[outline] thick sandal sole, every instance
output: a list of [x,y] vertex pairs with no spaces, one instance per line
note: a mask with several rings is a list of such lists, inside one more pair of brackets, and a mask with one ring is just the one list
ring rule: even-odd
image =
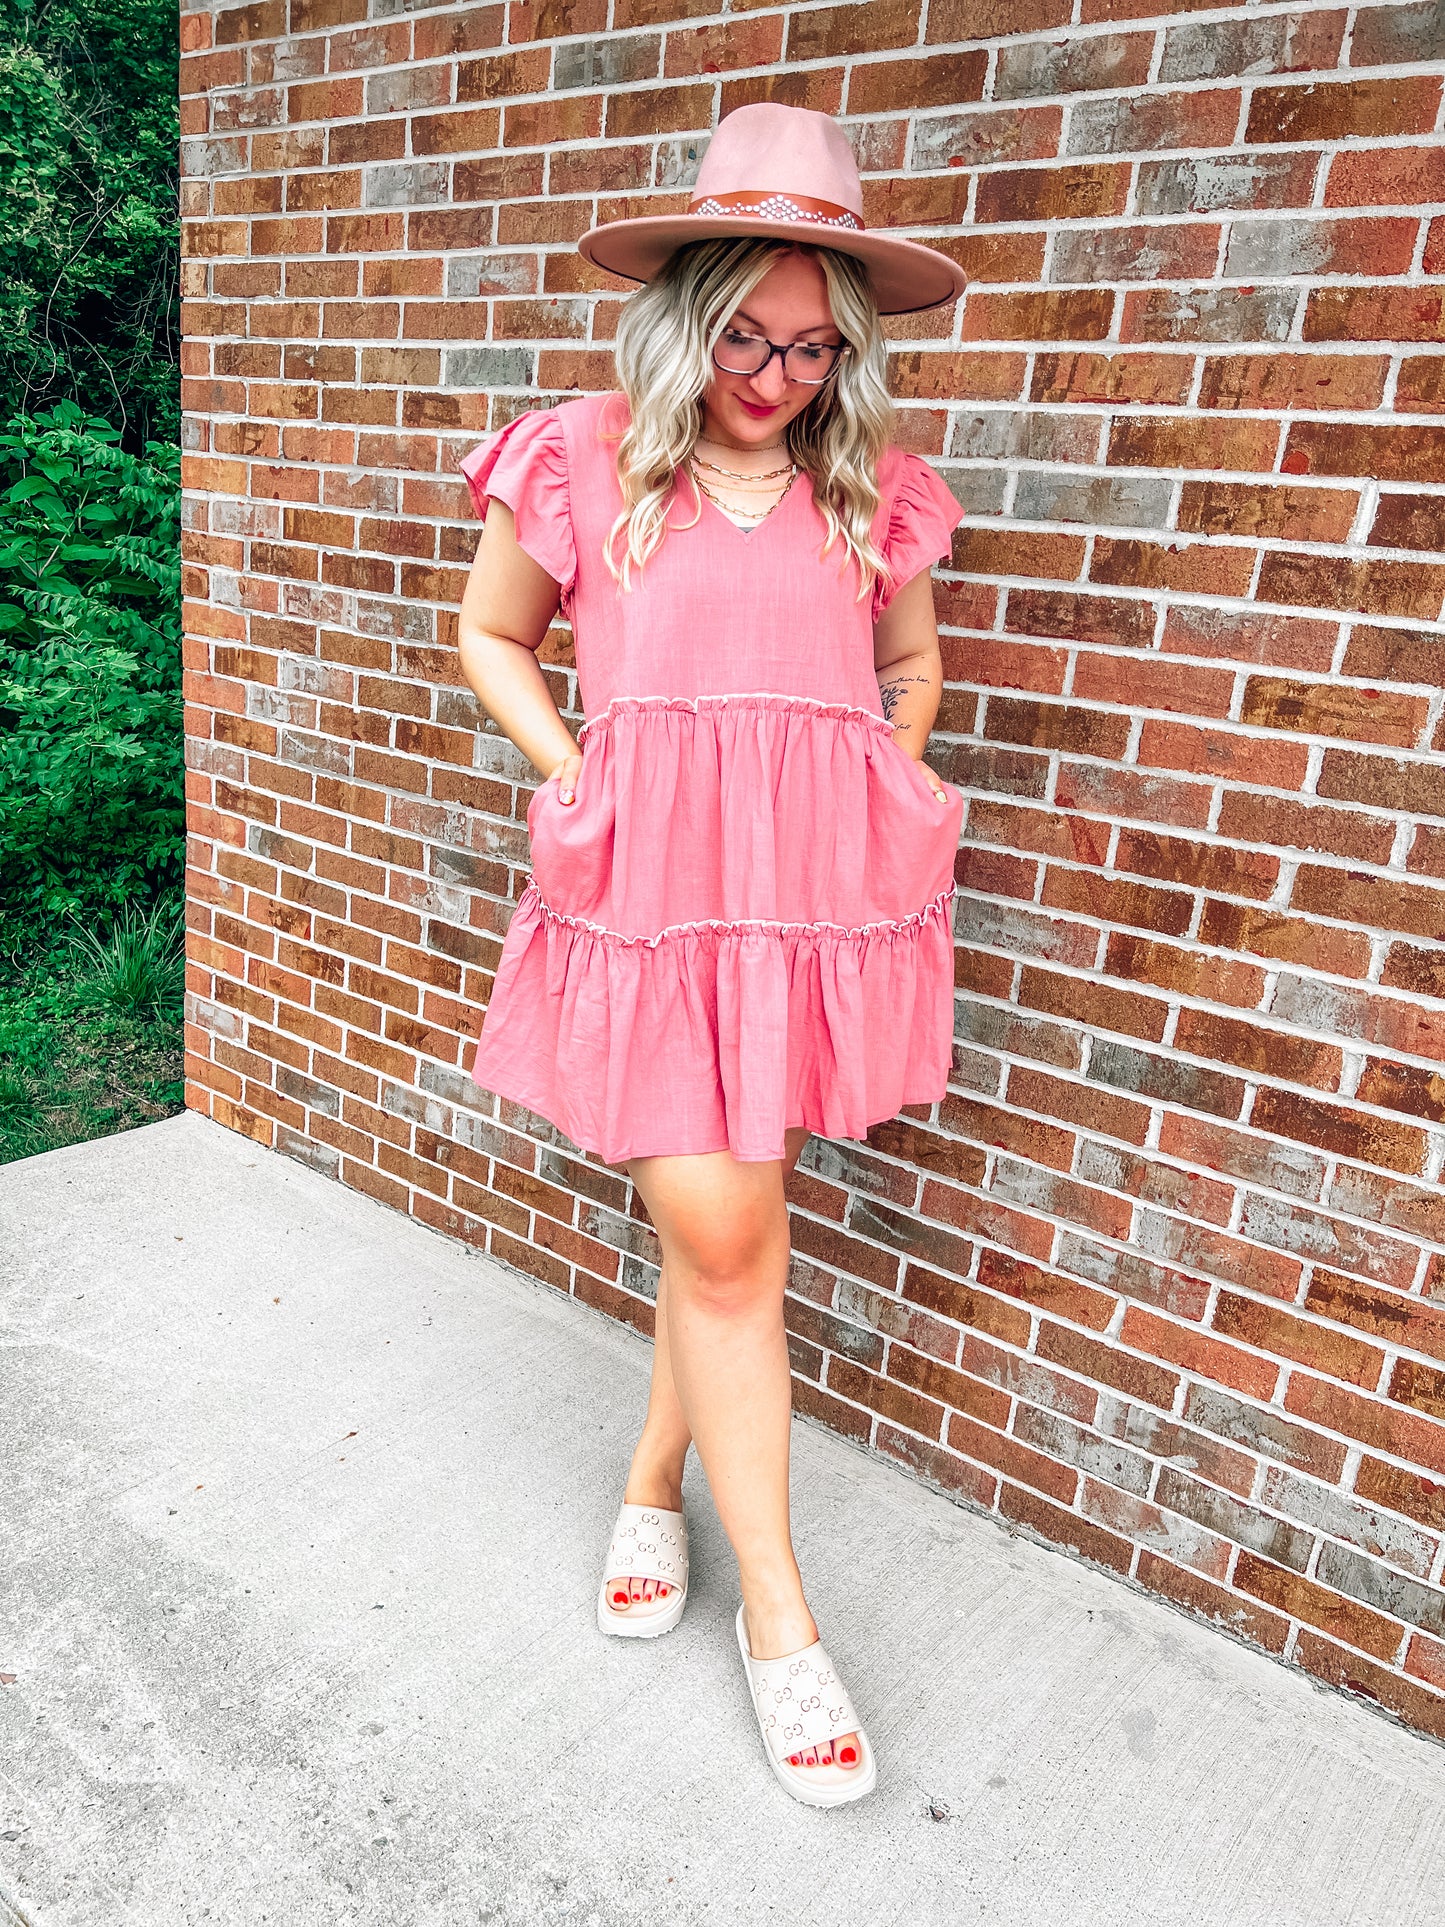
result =
[[614,1636],[636,1638],[651,1638],[660,1636],[674,1629],[682,1617],[687,1597],[686,1586],[676,1593],[661,1609],[634,1616],[631,1612],[616,1613],[606,1601],[606,1581],[599,1589],[597,1604],[597,1621],[601,1632]]
[[802,1776],[818,1769],[795,1769],[776,1759],[768,1743],[751,1685],[750,1656],[744,1628],[744,1610],[741,1605],[734,1625],[746,1680],[766,1759],[775,1777],[792,1798],[810,1807],[828,1808],[850,1803],[870,1793],[877,1784],[876,1760],[866,1734],[859,1734],[862,1757],[857,1767],[850,1769],[848,1784],[828,1786],[810,1782]]

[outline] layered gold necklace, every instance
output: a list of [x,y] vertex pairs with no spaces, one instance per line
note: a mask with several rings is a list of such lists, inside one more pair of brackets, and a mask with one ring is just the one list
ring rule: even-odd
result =
[[[796,462],[789,460],[784,466],[764,471],[739,471],[710,460],[694,451],[688,461],[692,477],[699,490],[725,514],[752,527],[758,526],[785,498],[798,471]],[[755,452],[765,454],[784,448],[783,442]],[[764,506],[756,506],[760,492],[772,497]],[[743,502],[722,499],[743,495]],[[713,478],[710,483],[700,470]]]

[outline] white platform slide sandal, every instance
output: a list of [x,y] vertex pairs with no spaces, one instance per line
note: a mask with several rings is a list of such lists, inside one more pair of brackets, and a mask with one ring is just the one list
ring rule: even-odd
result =
[[[805,1805],[830,1807],[851,1802],[870,1792],[876,1784],[876,1760],[851,1701],[821,1643],[778,1658],[758,1660],[750,1652],[744,1607],[740,1605],[736,1620],[737,1639],[770,1766],[787,1792]],[[851,1732],[857,1732],[861,1759],[849,1768],[834,1764],[793,1767],[789,1756]]]
[[[686,1517],[682,1511],[622,1503],[606,1559],[597,1604],[598,1625],[602,1632],[624,1637],[653,1638],[672,1630],[680,1620],[686,1603],[688,1575],[688,1547]],[[637,1602],[624,1611],[613,1610],[608,1597],[610,1584],[622,1578],[653,1579],[665,1582],[673,1590],[661,1604]]]

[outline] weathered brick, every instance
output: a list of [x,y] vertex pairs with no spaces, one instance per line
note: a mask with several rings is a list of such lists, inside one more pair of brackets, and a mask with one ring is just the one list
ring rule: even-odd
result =
[[1409,271],[1419,226],[1414,218],[1377,217],[1305,222],[1280,218],[1233,223],[1223,271],[1230,277],[1259,279],[1332,274],[1391,276]]
[[1162,289],[1128,292],[1125,297],[1120,336],[1124,341],[1236,343],[1286,341],[1302,297],[1295,289],[1287,285],[1262,288],[1193,288],[1186,290]]
[[1382,692],[1378,689],[1255,675],[1247,683],[1241,715],[1242,721],[1269,728],[1295,730],[1358,742],[1373,742],[1408,747],[1417,743],[1429,715],[1426,698]]
[[[901,102],[916,110],[978,100],[982,97],[988,62],[984,51],[936,54],[907,60],[869,61],[851,69],[846,108],[850,114],[874,114],[897,109]],[[738,22],[730,21],[726,27],[703,30],[731,48],[739,39]],[[761,64],[773,56],[762,52],[740,61],[733,50],[727,64]],[[668,71],[673,73],[672,48],[677,36],[669,36]],[[776,17],[767,23],[770,33],[777,27]],[[1011,97],[996,93],[996,99]]]
[[1378,615],[1437,620],[1445,598],[1445,568],[1434,564],[1380,560],[1356,562],[1344,558],[1280,551],[1267,555],[1261,570],[1257,593],[1263,601],[1315,608],[1331,608]]
[[1337,1481],[1345,1462],[1345,1449],[1339,1442],[1283,1416],[1278,1410],[1247,1403],[1207,1384],[1191,1384],[1186,1397],[1185,1417],[1193,1426],[1262,1456],[1306,1471],[1322,1480]]
[[1225,148],[1232,145],[1240,111],[1239,93],[1229,89],[1194,93],[1142,92],[1079,103],[1071,113],[1066,152],[1072,155],[1143,153],[1177,147]]
[[1246,792],[1230,792],[1224,796],[1219,825],[1221,835],[1256,843],[1323,852],[1381,864],[1387,863],[1394,838],[1393,825],[1387,820],[1344,810],[1313,806]]
[[1419,1521],[1436,1531],[1445,1530],[1445,1483],[1431,1480],[1408,1468],[1372,1458],[1367,1454],[1361,1458],[1355,1482],[1355,1491],[1368,1500]]
[[1279,487],[1213,480],[1184,482],[1181,491],[1177,524],[1180,530],[1210,535],[1233,535],[1285,541],[1344,542],[1353,524],[1359,498],[1354,492],[1340,489]]
[[1060,637],[1087,642],[1145,648],[1152,636],[1153,613],[1146,603],[1118,598],[1059,591],[1015,589],[1008,593],[1005,621],[1006,629],[1019,634]]
[[1433,146],[1337,152],[1331,160],[1326,189],[1326,204],[1331,207],[1388,206],[1413,206],[1445,199],[1445,149]]
[[972,294],[966,298],[963,316],[964,340],[1096,340],[1108,334],[1113,297],[1105,291],[1081,289],[1064,292],[1036,292],[1012,294]]
[[1315,1625],[1355,1648],[1371,1652],[1378,1658],[1389,1659],[1399,1650],[1402,1639],[1400,1627],[1343,1599],[1331,1588],[1323,1561],[1339,1549],[1326,1545],[1320,1569],[1324,1584],[1316,1583],[1296,1573],[1287,1572],[1247,1552],[1241,1554],[1234,1576],[1234,1583],[1305,1623]]
[[[1424,1473],[1445,1472],[1445,1427],[1412,1410],[1404,1403],[1372,1397],[1301,1372],[1293,1375],[1285,1397],[1287,1408],[1362,1444],[1404,1459]],[[1408,1393],[1416,1389],[1402,1379],[1401,1390]]]
[[1294,907],[1319,915],[1329,915],[1341,921],[1362,923],[1373,929],[1395,930],[1438,940],[1445,934],[1445,891],[1427,884],[1406,884],[1360,872],[1346,872],[1307,864],[1297,874],[1292,899]]
[[1431,481],[1438,478],[1445,449],[1445,428],[1423,425],[1403,426],[1386,430],[1361,424],[1348,426],[1299,421],[1291,427],[1283,466],[1288,474],[1369,474],[1386,481]]
[[[1172,492],[1167,480],[1132,476],[1108,477],[1080,477],[1065,471],[1025,470],[1019,476],[1012,512],[1021,519],[1137,527],[1164,527]],[[1039,356],[1035,364],[1035,384],[1049,379],[1048,357]]]
[[1288,355],[1212,357],[1205,363],[1198,404],[1207,408],[1349,409],[1366,410],[1376,407],[1382,396],[1388,365],[1384,358],[1358,355],[1340,356]]
[[1152,35],[1143,33],[1031,42],[1000,48],[993,98],[1004,100],[1137,88],[1147,79],[1153,48]]
[[1055,237],[1047,278],[1054,282],[1069,283],[1187,280],[1212,274],[1218,248],[1218,231],[1211,226],[1192,224],[1171,228],[1154,225],[1065,229]]
[[929,11],[927,37],[930,42],[950,42],[992,38],[1012,32],[1026,33],[1066,24],[1072,16],[1071,0],[932,0]]
[[1424,551],[1434,554],[1445,552],[1445,498],[1401,493],[1381,493],[1368,539],[1371,546],[1385,546]]
[[1333,68],[1338,60],[1346,19],[1343,9],[1318,9],[1262,18],[1183,23],[1168,29],[1159,70],[1160,81],[1188,82],[1267,73],[1298,72]]
[[1088,1560],[1119,1572],[1126,1572],[1132,1560],[1132,1548],[1128,1540],[1052,1503],[1047,1499],[1004,1481],[996,1504],[1002,1516],[1036,1532],[1051,1543],[1068,1545]]
[[1303,329],[1305,341],[1377,341],[1438,342],[1445,340],[1445,288],[1427,285],[1417,288],[1374,287],[1322,288],[1310,291]]
[[1244,138],[1249,142],[1336,141],[1354,136],[1366,138],[1429,132],[1433,127],[1441,98],[1441,82],[1432,75],[1258,87],[1253,91]]
[[[1274,154],[1209,158],[1175,158],[1146,162],[1140,166],[1136,205],[1139,214],[1168,215],[1308,206],[1313,190],[1317,156],[1286,151]],[[1218,299],[1198,290],[1181,299]],[[1270,290],[1274,296],[1286,295],[1288,290]],[[1269,313],[1269,303],[1261,303],[1262,312]],[[1250,333],[1260,339],[1259,329]]]
[[1437,1737],[1445,1736],[1445,1698],[1402,1678],[1398,1674],[1326,1639],[1302,1631],[1294,1649],[1294,1661],[1317,1678],[1345,1692],[1357,1694],[1375,1706],[1390,1710],[1419,1730]]
[[1427,1148],[1422,1132],[1343,1105],[1332,1105],[1294,1093],[1267,1088],[1260,1090],[1249,1121],[1258,1128],[1301,1143],[1409,1175],[1421,1172]]
[[1344,1335],[1325,1323],[1313,1323],[1277,1307],[1226,1292],[1221,1294],[1213,1318],[1214,1329],[1258,1348],[1296,1360],[1336,1378],[1371,1389],[1379,1383],[1384,1352]]
[[1191,1519],[1237,1544],[1258,1553],[1296,1574],[1304,1572],[1314,1545],[1312,1536],[1282,1519],[1278,1519],[1225,1492],[1219,1491],[1167,1466],[1162,1469],[1154,1491],[1158,1503]]
[[1108,445],[1108,460],[1125,466],[1270,472],[1279,431],[1267,423],[1257,421],[1178,417],[1121,417],[1112,424]]
[[913,148],[914,165],[925,169],[1049,159],[1056,155],[1062,116],[1059,107],[1017,107],[985,108],[931,117],[918,123]]
[[1238,597],[1247,591],[1254,566],[1254,552],[1246,547],[1183,543],[1152,543],[1134,539],[1100,536],[1096,540],[1089,568],[1090,579],[1110,586],[1169,590],[1180,593]]
[[1280,1467],[1271,1467],[1266,1472],[1262,1495],[1271,1506],[1304,1525],[1316,1527],[1420,1578],[1429,1575],[1438,1542],[1431,1536],[1379,1509]]
[[1424,1067],[1370,1059],[1366,1065],[1356,1092],[1362,1101],[1437,1123],[1445,1122],[1445,1076]]
[[1099,163],[1041,168],[1015,167],[979,176],[974,217],[981,222],[1009,222],[1096,218],[1123,213],[1128,198],[1129,168],[1123,163]]
[[1361,67],[1438,60],[1445,52],[1445,30],[1437,7],[1429,0],[1417,0],[1416,4],[1391,5],[1372,8],[1359,16],[1352,36],[1351,65]]
[[1143,1143],[1149,1131],[1150,1114],[1147,1106],[1092,1085],[1070,1081],[1047,1074],[1016,1067],[1009,1075],[1010,1099],[1024,1108],[1135,1145]]

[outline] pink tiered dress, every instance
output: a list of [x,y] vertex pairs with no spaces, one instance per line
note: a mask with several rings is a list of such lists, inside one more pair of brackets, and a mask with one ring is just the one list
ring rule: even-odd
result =
[[[842,566],[841,541],[823,558],[826,528],[804,473],[760,526],[746,532],[704,497],[700,515],[685,484],[674,497],[664,540],[624,593],[605,566],[602,546],[622,506],[614,459],[628,404],[621,395],[593,396],[520,416],[461,462],[479,515],[493,496],[513,509],[519,545],[558,582],[574,634],[584,759],[574,804],[561,804],[555,776],[536,789],[527,812],[533,869],[511,917],[472,1069],[476,1082],[542,1116],[604,1162],[729,1149],[739,1160],[781,1160],[790,1125],[843,1139],[944,1094],[951,1060],[953,868],[965,799],[952,785],[941,804],[920,766],[892,739],[873,666],[873,625],[886,602],[880,589],[859,600],[857,565]],[[891,447],[879,465],[882,499],[872,533],[898,588],[946,554],[963,512],[926,461]]]

